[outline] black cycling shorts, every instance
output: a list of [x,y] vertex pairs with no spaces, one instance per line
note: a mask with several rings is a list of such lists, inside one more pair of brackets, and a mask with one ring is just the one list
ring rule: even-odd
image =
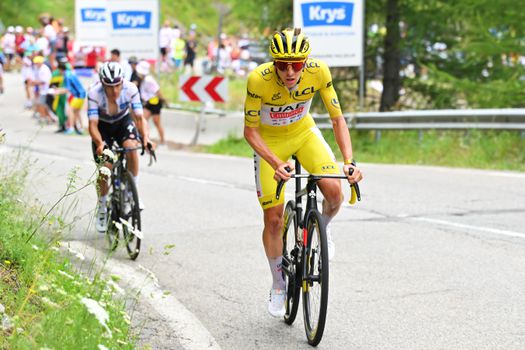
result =
[[162,107],[163,106],[161,102],[155,105],[148,102],[146,102],[144,106],[144,108],[151,112],[152,115],[155,115],[160,114]]
[[[129,139],[134,140],[140,140],[139,134],[134,122],[129,114],[128,114],[117,122],[113,123],[114,124],[104,122],[99,119],[98,125],[98,129],[101,134],[103,140],[108,147],[111,147],[115,140],[121,148],[123,146],[123,142]],[[99,161],[96,152],[96,144],[92,141],[92,150],[95,161]]]

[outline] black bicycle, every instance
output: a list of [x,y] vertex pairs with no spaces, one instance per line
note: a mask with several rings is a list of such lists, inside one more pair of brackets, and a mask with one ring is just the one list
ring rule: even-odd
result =
[[[142,154],[144,154],[144,149],[142,146],[133,148],[123,148],[114,143],[110,149],[114,155],[114,159],[110,159],[106,156],[106,160],[113,163],[111,174],[111,180],[108,193],[107,207],[109,220],[106,235],[111,251],[114,251],[118,247],[120,233],[121,234],[129,256],[133,261],[139,256],[142,237],[141,217],[140,212],[138,191],[129,171],[127,168],[126,154],[130,152],[142,149]],[[148,144],[150,151],[150,159],[149,166],[156,158],[155,153]]]
[[[329,283],[329,266],[326,225],[317,207],[317,182],[323,178],[346,179],[346,175],[327,175],[301,174],[301,165],[294,156],[296,173],[291,175],[295,180],[295,200],[289,200],[286,204],[284,214],[283,247],[283,259],[282,266],[283,274],[287,284],[286,311],[284,319],[287,324],[291,325],[296,317],[300,300],[300,294],[302,294],[304,323],[308,343],[314,346],[318,345],[322,338],[325,326],[327,311]],[[359,186],[352,183],[352,197],[350,201],[361,200]],[[277,197],[278,199],[285,181],[280,181],[277,187]],[[308,180],[305,188],[301,188],[301,181],[304,177]],[[303,213],[302,196],[306,196],[306,207]]]

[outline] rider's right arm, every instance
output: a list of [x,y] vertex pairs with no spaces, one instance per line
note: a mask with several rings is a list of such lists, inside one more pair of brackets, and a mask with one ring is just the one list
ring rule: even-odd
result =
[[98,119],[90,119],[88,129],[89,129],[89,133],[93,142],[94,142],[98,150],[104,143],[102,139],[102,137],[98,128]]
[[99,106],[97,98],[97,94],[98,84],[96,84],[89,90],[88,95],[88,107],[87,112],[89,121],[90,120],[97,120],[97,124],[98,124],[99,114]]
[[91,138],[97,147],[97,149],[103,145],[102,137],[98,128],[99,113],[98,104],[97,100],[93,97],[95,93],[93,89],[90,89],[88,96],[88,115],[89,125],[88,127]]

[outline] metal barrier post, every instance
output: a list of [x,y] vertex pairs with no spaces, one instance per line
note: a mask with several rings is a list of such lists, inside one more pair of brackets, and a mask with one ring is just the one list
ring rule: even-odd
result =
[[200,112],[196,118],[195,117],[196,124],[195,133],[193,138],[191,142],[190,143],[191,146],[195,146],[197,144],[201,129],[201,125],[203,124],[205,112],[206,110],[206,104],[202,104],[202,106]]

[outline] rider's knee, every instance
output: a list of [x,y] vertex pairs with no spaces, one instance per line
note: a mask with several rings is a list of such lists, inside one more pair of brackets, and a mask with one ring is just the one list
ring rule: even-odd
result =
[[272,212],[265,216],[265,228],[267,228],[267,230],[273,234],[280,234],[283,224],[284,224],[283,213],[277,212]]

